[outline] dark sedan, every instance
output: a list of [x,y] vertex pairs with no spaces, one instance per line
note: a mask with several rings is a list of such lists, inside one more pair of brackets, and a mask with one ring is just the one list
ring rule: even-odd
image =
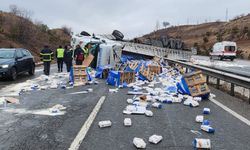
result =
[[19,48],[0,48],[0,77],[8,77],[12,79],[13,80],[15,80],[18,74],[19,74],[27,72],[31,75],[34,75],[35,71],[35,64],[34,59],[30,52],[28,50]]

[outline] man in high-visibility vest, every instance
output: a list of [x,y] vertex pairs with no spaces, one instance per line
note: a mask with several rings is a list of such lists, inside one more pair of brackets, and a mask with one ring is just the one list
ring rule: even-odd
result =
[[58,46],[60,47],[56,50],[56,55],[58,67],[58,72],[63,72],[63,67],[64,53],[64,48],[63,50],[62,46]]
[[49,75],[50,73],[50,64],[53,59],[53,52],[50,48],[49,50],[49,45],[48,47],[47,45],[43,47],[45,48],[41,50],[40,55],[40,60],[43,61],[44,69],[44,73],[45,75]]

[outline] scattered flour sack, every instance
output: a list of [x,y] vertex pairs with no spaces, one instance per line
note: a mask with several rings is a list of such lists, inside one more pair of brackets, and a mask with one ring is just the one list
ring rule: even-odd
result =
[[106,120],[104,121],[100,121],[98,124],[100,128],[111,127],[112,123],[110,120]]
[[134,144],[136,148],[145,149],[146,148],[146,144],[144,140],[140,138],[134,137],[133,141],[133,145]]
[[124,121],[124,126],[132,126],[132,122],[130,118],[125,118]]
[[127,103],[130,104],[134,103],[133,102],[133,99],[127,99]]
[[149,110],[146,110],[145,113],[146,116],[151,117],[153,116],[153,112]]
[[184,101],[184,105],[192,107],[196,107],[200,105],[199,104],[198,102],[191,99],[188,99]]
[[202,123],[204,119],[204,116],[200,115],[196,116],[196,120],[195,118],[196,122]]
[[210,139],[205,139],[195,138],[193,142],[194,143],[192,143],[194,148],[209,149],[211,149],[211,143]]
[[149,142],[155,144],[157,144],[164,138],[160,135],[155,135],[155,134],[149,137]]

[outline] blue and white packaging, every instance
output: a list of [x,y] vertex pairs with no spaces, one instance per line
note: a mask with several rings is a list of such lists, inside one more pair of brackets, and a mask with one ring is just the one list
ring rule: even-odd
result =
[[196,148],[207,149],[211,149],[211,143],[210,139],[205,139],[195,138],[193,142],[192,143],[193,147]]
[[209,125],[211,123],[207,120],[203,120],[202,125]]
[[200,115],[196,116],[196,117],[195,121],[201,123],[203,122],[204,118],[204,117],[205,116]]
[[210,114],[210,109],[208,108],[204,108],[203,110],[203,114]]
[[215,129],[208,125],[201,125],[201,130],[206,131],[208,133],[214,133],[215,131]]
[[156,102],[152,104],[152,107],[160,109],[162,108],[162,105],[159,103]]

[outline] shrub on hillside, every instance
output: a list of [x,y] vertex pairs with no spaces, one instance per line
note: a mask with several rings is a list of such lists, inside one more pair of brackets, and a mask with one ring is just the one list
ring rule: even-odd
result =
[[208,31],[207,33],[206,31],[206,36],[208,36],[208,38],[211,34],[212,33]]
[[207,37],[203,37],[203,41],[204,43],[208,43],[209,41]]
[[62,29],[65,34],[70,35],[71,35],[72,29],[70,27],[64,26],[63,25]]

